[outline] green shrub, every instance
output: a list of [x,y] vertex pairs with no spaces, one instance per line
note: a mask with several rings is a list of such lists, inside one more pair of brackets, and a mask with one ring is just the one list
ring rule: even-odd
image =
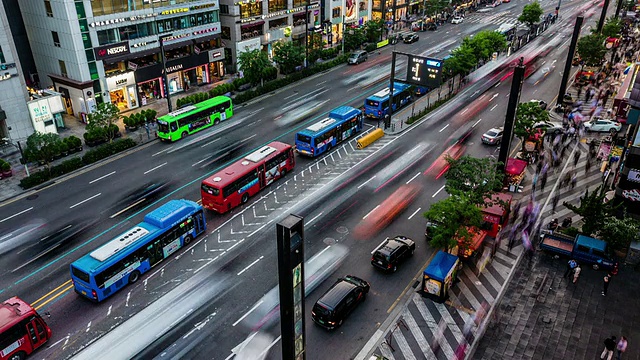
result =
[[371,43],[367,45],[365,49],[368,52],[372,52],[376,50],[377,50],[377,44],[375,43]]
[[146,121],[146,122],[150,123],[156,121],[157,111],[152,109],[148,109],[146,112],[146,117],[145,115]]
[[136,145],[136,142],[130,138],[125,138],[106,144],[100,146],[87,152],[82,158],[82,160],[85,165],[91,164],[115,154],[123,151],[133,147]]
[[20,186],[25,190],[41,184],[51,179],[51,177],[48,170],[42,170],[44,171],[39,171],[32,174],[31,175],[20,180]]
[[8,162],[2,159],[0,159],[0,171],[6,172],[10,170],[11,170],[11,164]]

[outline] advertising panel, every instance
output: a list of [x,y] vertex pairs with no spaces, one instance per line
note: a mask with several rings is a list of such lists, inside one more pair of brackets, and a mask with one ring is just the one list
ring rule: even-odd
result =
[[94,51],[96,60],[104,60],[118,56],[129,54],[130,50],[128,42],[124,40],[124,42],[117,43],[94,48]]

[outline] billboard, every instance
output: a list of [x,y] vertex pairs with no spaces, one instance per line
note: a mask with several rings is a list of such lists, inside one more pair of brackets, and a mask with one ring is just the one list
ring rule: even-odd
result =
[[443,61],[438,59],[429,58],[413,55],[408,55],[408,61],[406,82],[415,85],[427,87],[430,89],[436,88],[440,86],[442,81],[442,75]]

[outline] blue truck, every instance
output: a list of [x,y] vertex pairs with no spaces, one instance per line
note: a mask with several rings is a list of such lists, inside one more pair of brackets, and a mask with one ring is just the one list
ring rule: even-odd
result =
[[609,253],[606,242],[594,238],[579,234],[574,238],[560,234],[543,234],[540,244],[540,248],[544,250],[569,257],[577,261],[582,264],[592,265],[594,269],[603,268],[609,270],[613,269],[617,266],[617,262]]

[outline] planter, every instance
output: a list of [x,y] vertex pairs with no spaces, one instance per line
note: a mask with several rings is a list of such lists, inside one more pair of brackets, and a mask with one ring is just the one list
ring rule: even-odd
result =
[[125,126],[125,130],[128,132],[132,132],[137,130],[138,128],[138,126]]
[[83,151],[83,146],[81,145],[73,150],[75,151],[73,152],[79,152]]
[[7,178],[12,177],[13,173],[12,174],[12,170],[7,170],[9,171],[3,171],[0,173],[0,177],[3,178]]

